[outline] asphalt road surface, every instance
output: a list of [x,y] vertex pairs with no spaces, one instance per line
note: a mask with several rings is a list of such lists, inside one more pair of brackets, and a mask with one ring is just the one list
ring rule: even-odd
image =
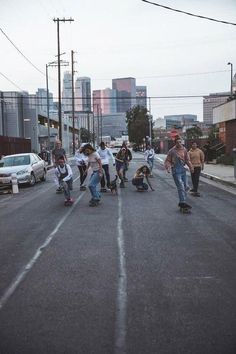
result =
[[[212,182],[200,181],[201,198],[189,196],[187,201],[193,206],[191,215],[181,214],[178,208],[177,192],[171,176],[156,162],[152,183],[155,191],[138,193],[129,181],[124,189],[119,189],[118,196],[107,193],[103,193],[101,205],[94,208],[88,206],[90,191],[80,192],[77,169],[74,165],[74,188],[72,192],[75,202],[72,207],[63,207],[64,195],[56,194],[52,177],[53,171],[49,170],[46,182],[37,184],[31,188],[21,188],[18,195],[0,195],[0,354],[7,354],[68,354],[72,353],[93,354],[179,354],[236,354],[236,193],[225,187],[220,188]],[[144,162],[142,155],[136,154],[127,173],[130,181],[136,169]],[[114,177],[114,166],[110,173]]]

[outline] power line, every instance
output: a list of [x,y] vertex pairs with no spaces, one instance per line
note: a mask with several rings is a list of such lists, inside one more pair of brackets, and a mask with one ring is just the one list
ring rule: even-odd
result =
[[[163,75],[159,75],[145,76],[139,77],[135,76],[136,79],[141,79],[152,78],[156,79],[157,78],[166,78],[177,77],[194,76],[202,75],[213,74],[228,72],[230,71],[228,70],[218,70],[218,71],[200,72],[191,73],[177,74]],[[96,78],[98,79],[93,78],[93,81],[100,81],[111,80],[111,78]]]
[[226,21],[216,19],[200,15],[198,15],[188,12],[181,10],[175,9],[171,7],[165,6],[160,4],[145,0],[142,0],[142,1],[150,4],[156,6],[164,8],[168,10],[174,11],[176,12],[185,14],[191,16],[195,17],[212,21],[225,24],[232,25],[236,26],[236,23],[234,23]]
[[7,39],[14,47],[24,58],[25,60],[39,72],[44,76],[45,76],[45,73],[43,72],[34,65],[20,50],[7,35],[0,27],[0,30]]
[[1,75],[13,85],[19,89],[21,91],[25,91],[23,90],[12,81],[6,76],[2,73],[0,71],[0,75]]

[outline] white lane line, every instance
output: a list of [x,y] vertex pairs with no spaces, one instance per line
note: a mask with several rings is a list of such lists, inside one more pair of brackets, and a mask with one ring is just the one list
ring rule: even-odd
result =
[[124,236],[122,222],[123,224],[122,209],[122,202],[120,194],[120,190],[118,193],[118,213],[117,234],[118,232],[117,241],[118,245],[119,265],[119,276],[117,296],[116,313],[115,338],[115,354],[125,354],[126,336],[126,319],[127,297],[127,285],[126,264],[125,255]]
[[34,265],[41,255],[43,251],[50,243],[60,228],[72,212],[78,203],[85,193],[84,191],[78,198],[75,203],[71,206],[69,210],[60,221],[54,229],[47,237],[43,244],[37,249],[33,257],[23,269],[21,272],[19,272],[15,279],[5,291],[3,295],[0,299],[0,310],[2,309],[9,299],[13,294],[17,288],[21,283],[24,279],[29,271],[33,268]]

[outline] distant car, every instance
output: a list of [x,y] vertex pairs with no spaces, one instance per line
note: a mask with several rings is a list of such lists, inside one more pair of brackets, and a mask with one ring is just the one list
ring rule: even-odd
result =
[[110,149],[113,155],[116,156],[117,154],[120,150],[122,146],[120,145],[114,145],[110,147]]
[[47,170],[45,161],[40,158],[37,154],[33,153],[23,153],[21,154],[17,154],[4,156],[2,160],[4,165],[0,169],[0,186],[9,185],[11,184],[11,176],[14,172],[16,175],[18,184],[28,184],[32,187],[38,180],[45,181],[46,177]]

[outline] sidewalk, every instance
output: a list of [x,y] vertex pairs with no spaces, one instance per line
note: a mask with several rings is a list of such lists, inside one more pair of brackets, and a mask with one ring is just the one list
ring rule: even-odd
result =
[[[230,166],[219,164],[206,164],[204,165],[204,169],[201,173],[201,176],[221,183],[236,188],[236,179],[234,176],[234,166]],[[165,161],[166,155],[164,154],[155,154],[155,159],[159,161],[160,163],[164,164],[164,159]]]

